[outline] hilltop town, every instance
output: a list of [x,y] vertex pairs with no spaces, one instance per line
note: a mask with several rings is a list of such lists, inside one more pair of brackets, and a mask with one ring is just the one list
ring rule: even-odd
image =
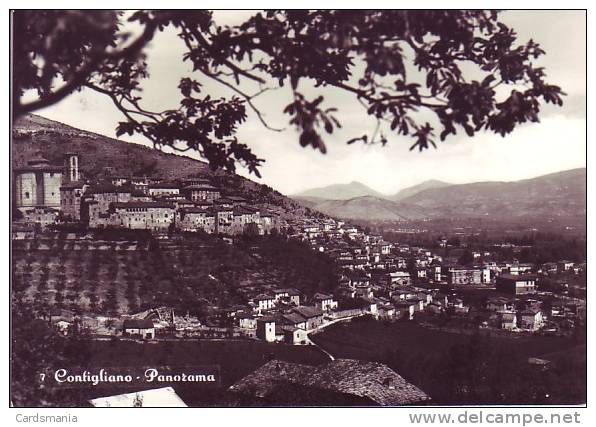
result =
[[[324,292],[283,287],[283,283],[262,283],[242,289],[241,303],[218,306],[220,316],[211,321],[175,311],[173,307],[137,307],[137,312],[117,310],[112,316],[94,315],[83,310],[69,310],[60,298],[49,301],[49,318],[64,334],[80,328],[99,336],[109,335],[150,339],[172,336],[183,337],[218,336],[242,337],[294,344],[313,344],[309,336],[332,324],[363,316],[388,321],[422,319],[430,325],[459,329],[482,328],[518,333],[570,334],[585,317],[585,299],[575,292],[570,293],[567,281],[585,274],[585,265],[563,260],[542,265],[521,263],[514,259],[497,262],[490,251],[472,253],[473,260],[463,265],[425,248],[387,241],[383,237],[341,220],[321,215],[291,219],[281,211],[222,189],[206,178],[193,176],[171,182],[155,177],[115,176],[108,170],[98,179],[86,179],[79,166],[80,158],[76,153],[66,153],[63,165],[54,165],[40,155],[29,159],[26,166],[14,169],[14,181],[16,213],[13,217],[13,239],[17,248],[33,248],[32,241],[43,242],[35,248],[51,251],[56,238],[71,243],[70,249],[101,249],[102,242],[92,238],[89,232],[127,230],[144,233],[163,245],[191,235],[213,236],[231,245],[236,238],[278,235],[289,241],[299,241],[309,247],[313,255],[332,260],[337,282]],[[121,238],[115,246],[134,250],[140,244]],[[548,290],[540,283],[553,282],[548,277],[556,277],[557,288]],[[17,279],[22,277],[25,267],[19,263],[14,274]],[[451,243],[445,238],[439,242],[439,247],[448,247]]]

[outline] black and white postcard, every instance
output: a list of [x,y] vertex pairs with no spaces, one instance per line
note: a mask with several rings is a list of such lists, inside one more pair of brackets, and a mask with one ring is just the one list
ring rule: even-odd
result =
[[[432,407],[587,406],[587,61],[587,10],[333,10],[15,10],[10,11],[10,407],[20,408],[193,407],[242,408],[265,407],[416,407],[422,415]],[[17,422],[37,422],[23,411]]]

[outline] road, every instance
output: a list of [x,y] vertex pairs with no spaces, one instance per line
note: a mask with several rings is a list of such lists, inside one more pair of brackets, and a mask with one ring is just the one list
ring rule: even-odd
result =
[[364,314],[359,315],[351,316],[339,319],[336,319],[329,322],[321,325],[318,327],[307,332],[306,339],[307,344],[312,345],[318,348],[322,352],[329,357],[332,362],[335,358],[331,353],[315,342],[310,338],[309,334],[315,334],[321,331],[325,328],[334,324],[342,322],[350,321],[354,318],[363,316]]

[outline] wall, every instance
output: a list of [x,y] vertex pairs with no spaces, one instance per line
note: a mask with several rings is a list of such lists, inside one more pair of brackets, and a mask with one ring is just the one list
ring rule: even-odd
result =
[[25,173],[21,173],[16,176],[15,183],[15,199],[17,207],[30,206],[35,206],[36,202],[36,191],[37,193],[35,174],[30,172]]
[[60,208],[60,188],[62,181],[62,174],[58,172],[44,172],[43,175],[44,195],[43,206],[53,207]]

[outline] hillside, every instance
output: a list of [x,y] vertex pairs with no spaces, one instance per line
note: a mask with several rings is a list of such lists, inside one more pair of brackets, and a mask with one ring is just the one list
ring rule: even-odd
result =
[[79,154],[82,168],[88,177],[93,178],[101,174],[106,167],[112,168],[114,175],[137,175],[160,176],[169,179],[184,177],[194,173],[200,175],[208,173],[208,164],[187,157],[160,152],[139,144],[128,143],[101,135],[77,129],[73,127],[35,115],[28,115],[18,120],[13,127],[13,143],[12,147],[13,165],[18,167],[24,164],[39,151],[52,163],[61,164],[63,153],[71,151]]
[[498,219],[506,219],[526,217],[533,217],[537,219],[545,219],[561,217],[577,217],[586,215],[586,169],[580,168],[514,182],[484,182],[456,185],[442,188],[426,189],[401,201],[419,206],[427,211],[432,217],[446,217],[450,216],[465,217],[489,216]]
[[237,240],[233,246],[213,236],[199,235],[167,242],[88,240],[45,239],[13,241],[12,261],[13,285],[13,298],[19,301],[70,309],[91,315],[110,315],[133,314],[153,307],[168,306],[180,313],[188,311],[206,321],[218,312],[213,307],[224,308],[239,304],[244,305],[255,295],[283,286],[295,288],[309,296],[319,292],[330,292],[337,280],[333,261],[312,251],[308,245],[294,241],[288,242],[282,237],[270,236],[249,240]]
[[332,200],[346,200],[364,196],[372,196],[381,198],[384,197],[382,194],[357,181],[355,181],[345,184],[336,184],[323,187],[306,190],[293,196],[293,197],[298,199],[303,198],[309,199],[314,198]]
[[27,160],[35,156],[38,151],[53,164],[62,164],[64,153],[71,152],[79,154],[81,169],[86,178],[94,179],[103,175],[108,167],[113,175],[161,177],[168,180],[192,176],[207,178],[229,194],[241,195],[255,202],[269,204],[271,209],[283,215],[298,216],[307,215],[308,211],[298,203],[267,186],[262,185],[240,176],[222,171],[211,171],[207,163],[185,156],[166,153],[138,144],[130,143],[74,128],[65,124],[34,115],[27,115],[18,120],[13,126],[13,140],[11,145],[12,167],[24,166]]
[[429,189],[434,189],[443,188],[452,185],[452,184],[437,180],[428,180],[419,184],[409,187],[405,188],[401,190],[397,193],[387,198],[394,201],[399,201],[405,199],[414,195],[422,191]]
[[314,209],[333,217],[357,220],[386,221],[398,221],[422,219],[428,216],[425,210],[415,205],[387,200],[382,198],[370,196],[363,196],[354,198],[347,200],[324,200],[316,202],[311,200],[310,206]]

